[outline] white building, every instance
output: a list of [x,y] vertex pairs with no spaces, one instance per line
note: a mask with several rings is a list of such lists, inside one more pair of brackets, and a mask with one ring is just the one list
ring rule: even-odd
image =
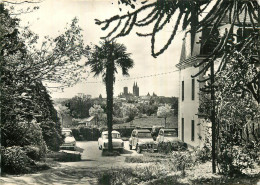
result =
[[[201,102],[199,93],[202,86],[203,88],[203,83],[198,83],[198,79],[202,80],[209,74],[209,70],[195,78],[191,77],[198,73],[202,69],[201,67],[195,68],[194,65],[200,63],[214,49],[217,43],[212,43],[211,41],[207,41],[203,47],[202,46],[200,40],[204,40],[208,37],[210,28],[206,28],[202,32],[194,34],[192,37],[190,33],[184,38],[183,42],[180,60],[176,67],[180,70],[179,75],[179,109],[178,122],[179,138],[185,142],[193,146],[202,146],[204,140],[209,128],[211,127],[211,124],[206,122],[204,119],[198,116],[198,109]],[[236,23],[232,31],[237,34],[237,37],[233,37],[234,40],[231,42],[237,42],[241,40],[242,34],[241,27],[240,23]],[[223,19],[223,24],[218,30],[220,35],[223,35],[226,30],[230,27],[230,24],[224,23],[227,19]],[[252,31],[251,27],[247,27],[243,37],[247,37]],[[217,70],[218,62],[214,62],[215,70]],[[247,16],[246,23],[250,24],[250,22]],[[243,14],[241,14],[241,20],[243,20]]]
[[201,146],[205,138],[206,130],[210,125],[203,119],[198,118],[198,110],[200,103],[200,98],[199,94],[200,88],[204,85],[196,80],[203,79],[203,75],[193,78],[192,77],[200,71],[201,67],[195,68],[194,65],[205,59],[205,57],[210,48],[207,45],[207,48],[204,47],[202,48],[200,43],[198,43],[202,33],[197,33],[191,40],[191,34],[187,34],[183,42],[180,60],[176,67],[180,70],[179,75],[179,108],[178,123],[179,139],[193,146]]

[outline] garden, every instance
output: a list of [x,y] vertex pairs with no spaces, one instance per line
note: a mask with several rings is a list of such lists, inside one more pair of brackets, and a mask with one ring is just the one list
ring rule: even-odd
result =
[[184,185],[185,184],[256,184],[259,180],[260,176],[259,172],[260,172],[259,164],[254,163],[254,168],[245,170],[242,174],[238,174],[231,176],[219,173],[215,174],[212,173],[212,168],[210,158],[210,154],[204,149],[199,149],[191,151],[174,151],[167,153],[144,153],[143,156],[129,156],[124,159],[126,163],[138,164],[132,168],[114,169],[104,172],[100,173],[98,180],[99,184],[108,185],[117,185],[121,184],[130,185],[138,184],[153,185],[176,184]]

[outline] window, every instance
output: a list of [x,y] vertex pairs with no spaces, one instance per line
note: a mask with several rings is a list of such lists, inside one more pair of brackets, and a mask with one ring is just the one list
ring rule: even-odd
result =
[[184,81],[182,81],[182,101],[184,101]]
[[147,132],[139,132],[138,135],[139,138],[151,138],[151,133]]
[[[207,55],[211,53],[217,45],[219,42],[220,41],[212,38],[210,39],[209,40],[209,36],[211,29],[209,26],[208,28],[204,28],[202,31],[201,44],[200,54],[203,55]],[[217,36],[219,34],[216,31],[210,34],[213,35]]]
[[[252,27],[245,27],[244,31],[242,28],[239,28],[237,31],[237,39],[236,37],[237,43],[238,43],[242,41],[247,38],[249,38],[253,33],[254,35],[254,31]],[[256,55],[257,55],[257,49],[255,49],[253,50],[249,51],[254,53],[251,54]]]
[[195,79],[192,79],[192,94],[191,95],[193,101],[195,98]]
[[184,118],[182,118],[182,141],[184,141]]
[[194,141],[195,131],[194,119],[193,121],[192,119],[191,124],[191,141]]

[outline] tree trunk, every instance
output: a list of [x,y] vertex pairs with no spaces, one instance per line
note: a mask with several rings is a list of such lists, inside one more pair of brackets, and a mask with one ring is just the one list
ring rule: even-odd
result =
[[[260,74],[259,69],[258,70],[257,68],[258,74],[258,79],[257,94],[257,100],[259,106],[260,103]],[[260,28],[258,31],[258,65],[257,63],[258,67],[259,68],[260,58]],[[258,17],[260,16],[260,10],[258,7]],[[259,28],[260,26],[260,22],[258,18],[258,26]],[[258,0],[258,3],[260,7],[260,0]]]
[[212,130],[212,172],[215,173],[216,173],[216,154],[215,147],[216,149],[215,145],[216,141],[215,131],[216,127],[215,120],[215,97],[214,80],[214,62],[212,62],[211,67],[211,74],[210,78],[211,82],[211,97],[212,105],[211,114]]
[[112,140],[112,133],[113,125],[112,127],[113,115],[113,92],[114,74],[114,63],[111,59],[111,61],[108,61],[106,72],[106,84],[107,102],[107,118],[108,136],[108,151],[112,152],[113,151]]

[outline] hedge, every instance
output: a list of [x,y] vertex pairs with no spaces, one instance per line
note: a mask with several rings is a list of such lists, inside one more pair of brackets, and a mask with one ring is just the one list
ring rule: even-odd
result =
[[98,128],[94,128],[84,127],[80,126],[82,127],[74,128],[72,129],[72,133],[76,140],[79,141],[94,141],[98,140],[98,139],[100,136],[101,135],[99,130]]

